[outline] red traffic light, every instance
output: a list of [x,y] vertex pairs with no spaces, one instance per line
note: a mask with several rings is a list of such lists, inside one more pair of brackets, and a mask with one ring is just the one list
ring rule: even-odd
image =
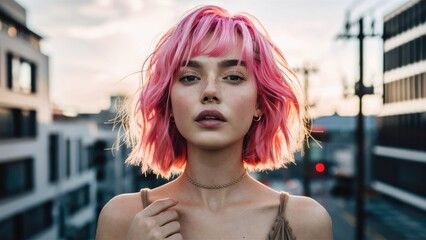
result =
[[317,163],[315,166],[315,168],[316,172],[321,173],[325,171],[325,165],[322,163]]

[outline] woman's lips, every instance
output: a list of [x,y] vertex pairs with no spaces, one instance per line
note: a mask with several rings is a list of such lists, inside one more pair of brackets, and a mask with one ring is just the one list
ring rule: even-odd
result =
[[219,126],[225,122],[226,122],[226,120],[222,113],[220,111],[214,110],[204,110],[196,117],[195,121],[200,125],[204,127],[215,127]]

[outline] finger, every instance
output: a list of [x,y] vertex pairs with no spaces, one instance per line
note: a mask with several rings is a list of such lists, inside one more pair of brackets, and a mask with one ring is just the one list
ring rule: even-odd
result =
[[181,234],[180,233],[176,233],[166,238],[168,240],[183,240],[183,238]]
[[170,236],[176,233],[179,233],[180,229],[180,223],[177,221],[173,221],[166,224],[160,228],[162,233],[164,234],[164,237]]
[[156,216],[155,215],[155,220],[158,224],[158,225],[162,226],[166,224],[167,223],[171,222],[178,219],[178,215],[177,211],[173,210],[167,210],[162,212]]
[[178,203],[176,200],[169,198],[165,198],[167,199],[163,199],[157,200],[142,211],[146,216],[153,216],[157,215],[163,211],[177,204]]

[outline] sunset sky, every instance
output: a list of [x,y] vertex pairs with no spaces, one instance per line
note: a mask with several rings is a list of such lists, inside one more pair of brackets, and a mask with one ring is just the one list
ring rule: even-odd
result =
[[[372,18],[376,18],[376,32],[382,33],[382,17],[401,4],[405,0],[374,0],[370,1],[338,0],[227,0],[204,1],[188,0],[16,0],[27,10],[27,24],[29,28],[44,37],[41,51],[50,57],[50,91],[52,101],[59,107],[70,111],[87,112],[95,112],[109,107],[109,95],[122,93],[133,94],[137,89],[140,79],[138,74],[131,74],[139,71],[144,61],[160,37],[187,12],[198,5],[211,4],[222,6],[232,13],[247,12],[257,17],[270,34],[272,39],[281,49],[292,67],[312,66],[319,70],[310,77],[310,101],[316,104],[312,112],[313,116],[328,115],[336,112],[343,115],[352,115],[357,113],[357,99],[353,97],[343,99],[343,82],[348,82],[352,94],[354,82],[358,80],[358,42],[354,40],[347,41],[335,40],[337,35],[343,31],[346,10],[350,9],[350,19],[355,22],[361,15],[366,16],[365,31],[370,32],[370,23]],[[367,97],[364,112],[369,115],[380,112],[381,94],[383,44],[380,38],[365,40],[365,73],[364,77],[366,85],[374,84],[377,88],[378,95]],[[356,34],[358,30],[354,27],[352,33]]]

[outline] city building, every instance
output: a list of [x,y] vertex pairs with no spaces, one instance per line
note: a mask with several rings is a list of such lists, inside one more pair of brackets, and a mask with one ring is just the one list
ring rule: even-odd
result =
[[[42,37],[29,29],[26,24],[26,10],[13,0],[1,0],[0,5],[0,201],[0,239],[93,239],[99,207],[98,196],[98,164],[104,163],[103,159],[107,156],[103,142],[116,138],[112,132],[107,134],[99,129],[96,121],[53,121],[53,106],[49,98],[49,58],[40,51]],[[119,189],[109,194],[114,195]]]
[[416,0],[410,0],[388,14],[384,18],[384,84],[383,108],[378,118],[378,139],[377,144],[374,148],[373,177],[372,187],[379,192],[404,204],[426,211],[426,189],[423,185],[426,180],[426,69],[426,1]]
[[0,237],[6,239],[24,239],[36,236],[46,238],[55,236],[55,229],[53,224],[57,189],[55,184],[51,184],[48,177],[49,167],[46,161],[48,157],[47,151],[39,151],[45,147],[48,140],[45,125],[51,121],[51,105],[49,101],[48,86],[48,57],[40,51],[40,42],[43,38],[26,27],[26,16],[25,9],[12,0],[0,1],[0,154]]

